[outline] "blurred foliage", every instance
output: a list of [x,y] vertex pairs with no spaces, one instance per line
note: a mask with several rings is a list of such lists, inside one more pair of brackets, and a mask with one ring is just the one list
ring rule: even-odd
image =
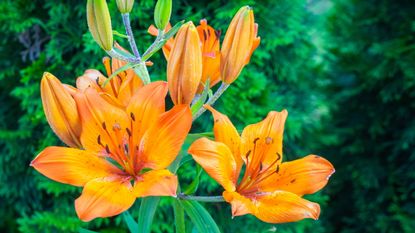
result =
[[[196,22],[204,18],[224,35],[231,18],[241,5],[253,5],[262,41],[245,70],[215,106],[227,114],[239,129],[264,118],[269,110],[289,110],[284,143],[285,160],[292,160],[310,153],[320,154],[333,162],[337,171],[324,191],[305,197],[321,204],[322,212],[320,221],[305,220],[297,223],[277,225],[263,223],[250,215],[231,219],[229,205],[221,203],[205,204],[223,232],[413,232],[415,211],[415,155],[412,149],[415,143],[415,6],[412,1],[304,0],[268,0],[194,1],[178,0],[173,3],[172,23],[184,19]],[[93,41],[87,30],[84,0],[47,1],[43,0],[2,0],[0,4],[0,29],[3,33],[0,42],[0,154],[0,231],[5,232],[77,232],[80,227],[103,232],[128,232],[120,217],[96,220],[85,224],[76,217],[73,204],[81,189],[50,181],[29,167],[30,160],[47,145],[62,145],[47,125],[42,109],[39,90],[39,82],[44,70],[53,73],[65,83],[74,84],[76,77],[81,75],[85,69],[96,68],[102,71],[101,58],[105,55]],[[146,29],[152,23],[154,0],[137,0],[132,15],[132,23],[140,50],[144,50],[154,38],[147,34]],[[173,232],[173,212],[170,198],[162,198],[152,228],[153,232]],[[203,172],[197,195],[221,195],[222,189]],[[152,58],[155,65],[149,69],[154,79],[165,79],[166,62],[159,52]],[[195,162],[189,161],[178,170],[183,189],[196,175]],[[211,115],[205,114],[194,125],[192,132],[210,131],[212,124]],[[123,32],[121,18],[113,1],[109,1],[114,30]],[[132,215],[137,219],[139,199],[131,210]],[[119,38],[121,45],[127,45],[123,39]]]

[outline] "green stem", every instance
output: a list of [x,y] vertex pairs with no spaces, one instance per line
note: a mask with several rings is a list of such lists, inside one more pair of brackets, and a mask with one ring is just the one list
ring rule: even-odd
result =
[[140,62],[134,69],[135,73],[140,77],[144,84],[145,85],[149,84],[151,81],[147,68],[145,64],[145,62]]
[[[226,90],[229,86],[230,85],[223,82],[222,83],[221,85],[214,94],[215,95],[211,96],[205,104],[212,105],[216,102],[219,98]],[[206,110],[204,107],[202,107],[194,114],[193,118],[193,122],[194,121],[203,114]]]
[[224,202],[224,200],[222,196],[195,196],[187,195],[183,193],[179,193],[178,195],[177,193],[177,199],[186,200],[192,200],[202,202]]
[[130,44],[130,46],[132,50],[135,57],[139,59],[137,60],[141,60],[141,58],[135,41],[133,33],[131,27],[129,13],[124,13],[126,14],[122,14],[122,17],[124,25],[126,30],[126,34],[128,35],[128,40]]
[[132,57],[127,57],[122,55],[113,49],[112,49],[108,51],[106,51],[108,55],[109,55],[114,58],[125,61],[127,61],[127,62],[136,64],[136,63],[140,62],[140,60],[136,58]]

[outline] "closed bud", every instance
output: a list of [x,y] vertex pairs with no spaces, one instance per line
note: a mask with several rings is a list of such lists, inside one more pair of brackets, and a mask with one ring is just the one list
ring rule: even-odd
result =
[[106,1],[107,0],[87,0],[87,21],[89,29],[95,41],[106,51],[112,50],[113,45],[113,36],[110,15]]
[[49,73],[44,73],[41,82],[41,95],[44,111],[48,122],[54,132],[64,143],[71,147],[80,148],[82,147],[80,141],[81,127],[81,123],[76,104],[74,99],[70,93],[74,90],[71,86],[70,88],[64,86],[56,77]]
[[170,94],[175,105],[182,104],[190,104],[195,96],[199,84],[201,80],[202,72],[202,55],[199,36],[196,28],[191,21],[181,27],[178,32],[174,41],[169,57],[167,67],[167,77]]
[[223,82],[230,84],[238,77],[244,66],[248,63],[253,52],[259,44],[260,40],[257,36],[257,26],[254,21],[253,10],[248,6],[246,6],[241,8],[233,18],[227,31],[222,45],[220,66],[221,72],[221,77]]
[[172,0],[158,0],[155,7],[154,18],[156,27],[161,30],[164,30],[165,28],[168,24],[170,19],[172,8]]
[[116,0],[116,3],[119,10],[122,14],[130,13],[132,9],[134,2],[134,0]]

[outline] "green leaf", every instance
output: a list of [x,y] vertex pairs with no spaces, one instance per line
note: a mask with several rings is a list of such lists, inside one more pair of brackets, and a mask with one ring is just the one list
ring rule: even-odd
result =
[[131,233],[135,233],[138,232],[138,225],[135,221],[134,219],[128,211],[124,211],[122,215],[124,220],[126,223],[128,228]]
[[[164,45],[168,40],[169,39],[174,36],[183,24],[184,22],[184,20],[175,24],[175,26],[170,29],[167,33],[163,35],[161,39],[158,36],[155,42],[149,47],[143,55],[142,57],[142,61],[147,61],[150,57],[164,46]],[[159,33],[161,32],[160,30]]]
[[158,204],[160,200],[160,197],[144,197],[146,198],[142,198],[140,207],[139,211],[138,226],[138,232],[143,233],[149,233],[151,229],[151,227],[156,209]]
[[176,233],[185,233],[185,219],[183,207],[181,205],[178,200],[174,199],[173,200],[173,205],[174,215],[175,219]]
[[121,33],[115,30],[113,30],[113,35],[117,36],[121,38],[128,39],[129,37],[130,36]]
[[184,191],[185,194],[191,194],[195,193],[198,187],[199,183],[200,176],[202,171],[201,166],[197,165],[196,167],[197,171],[196,172],[196,176],[193,181],[192,181],[190,185],[188,185],[186,189]]
[[191,108],[192,114],[193,115],[201,108],[202,108],[204,103],[206,102],[208,95],[208,94],[210,90],[210,81],[208,78],[204,85],[204,89],[202,93],[199,97],[196,102],[192,104]]
[[191,220],[197,229],[199,233],[220,233],[220,231],[217,225],[211,216],[208,212],[202,205],[195,201],[183,200],[180,203],[188,216],[189,216]]
[[79,231],[79,233],[97,233],[99,232],[88,230],[89,229],[80,228]]

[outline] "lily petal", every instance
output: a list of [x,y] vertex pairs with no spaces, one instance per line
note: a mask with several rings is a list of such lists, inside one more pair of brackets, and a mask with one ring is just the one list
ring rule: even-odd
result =
[[[288,114],[286,110],[280,112],[272,111],[268,115],[264,120],[258,123],[247,126],[243,131],[242,136],[242,156],[249,155],[248,161],[249,161],[248,169],[259,168],[262,162],[263,169],[273,165],[278,165],[282,159],[282,144],[285,120],[286,120]],[[243,158],[246,163],[246,159],[244,156]]]
[[231,204],[232,212],[232,217],[239,216],[247,214],[254,214],[256,209],[256,208],[253,203],[249,198],[243,196],[236,192],[224,191],[222,195],[224,196],[225,201]]
[[190,147],[188,151],[193,157],[196,162],[203,167],[206,172],[214,179],[223,186],[224,189],[228,191],[235,191],[236,187],[235,187],[239,174],[237,171],[237,164],[229,148],[224,144],[220,142],[212,141],[206,138],[202,138],[195,141]]
[[128,136],[126,128],[130,127],[130,122],[125,111],[109,103],[103,99],[97,91],[91,88],[87,88],[84,93],[78,93],[75,97],[81,117],[82,123],[82,127],[81,142],[85,149],[90,150],[108,155],[123,154],[121,150],[123,141]]
[[177,176],[173,174],[169,171],[165,169],[161,170],[151,170],[147,172],[140,176],[134,185],[134,189],[133,192],[136,197],[159,196],[176,196],[177,187],[178,185],[178,181]]
[[280,166],[279,172],[272,175],[260,183],[258,185],[258,190],[266,192],[280,190],[291,192],[301,196],[302,195],[315,193],[324,187],[327,183],[330,176],[335,172],[333,165],[328,161],[320,156],[310,155],[303,158],[288,162],[283,162]]
[[132,192],[132,187],[128,180],[124,180],[119,177],[108,177],[104,178],[99,178],[91,181],[86,184],[80,197],[76,199],[75,204],[76,213],[80,219],[87,222],[99,217],[103,218],[118,215],[131,207],[136,199]]
[[320,212],[320,208],[318,204],[306,200],[292,193],[283,191],[278,191],[270,193],[253,194],[249,197],[240,194],[236,192],[229,192],[225,191],[223,194],[224,199],[232,205],[232,216],[239,216],[247,214],[252,214],[262,221],[270,223],[282,223],[298,221],[307,218],[318,219]]
[[254,215],[261,220],[265,222],[272,223],[280,223],[293,222],[301,220],[305,218],[309,218],[317,220],[320,214],[320,208],[319,204],[308,201],[295,194],[289,192],[281,191],[277,191],[270,194],[258,197],[256,199],[254,202],[256,207],[256,211]]
[[89,181],[96,178],[108,176],[112,174],[121,174],[120,170],[108,162],[103,158],[100,157],[95,153],[88,151],[63,147],[47,147],[31,162],[31,166],[44,175],[53,180],[63,183],[70,184],[76,186],[83,186]]
[[159,169],[163,169],[170,165],[175,160],[188,133],[191,127],[192,121],[192,115],[188,105],[177,105],[170,110],[162,114],[159,118],[144,135],[140,143],[140,162],[142,162],[144,167],[151,168],[155,170]]
[[228,146],[231,151],[233,156],[236,163],[236,174],[239,174],[241,168],[243,163],[242,156],[241,158],[240,153],[241,139],[238,132],[235,127],[232,123],[227,116],[217,111],[209,105],[204,105],[205,108],[209,110],[212,114],[214,119],[214,129],[215,141],[221,142]]

